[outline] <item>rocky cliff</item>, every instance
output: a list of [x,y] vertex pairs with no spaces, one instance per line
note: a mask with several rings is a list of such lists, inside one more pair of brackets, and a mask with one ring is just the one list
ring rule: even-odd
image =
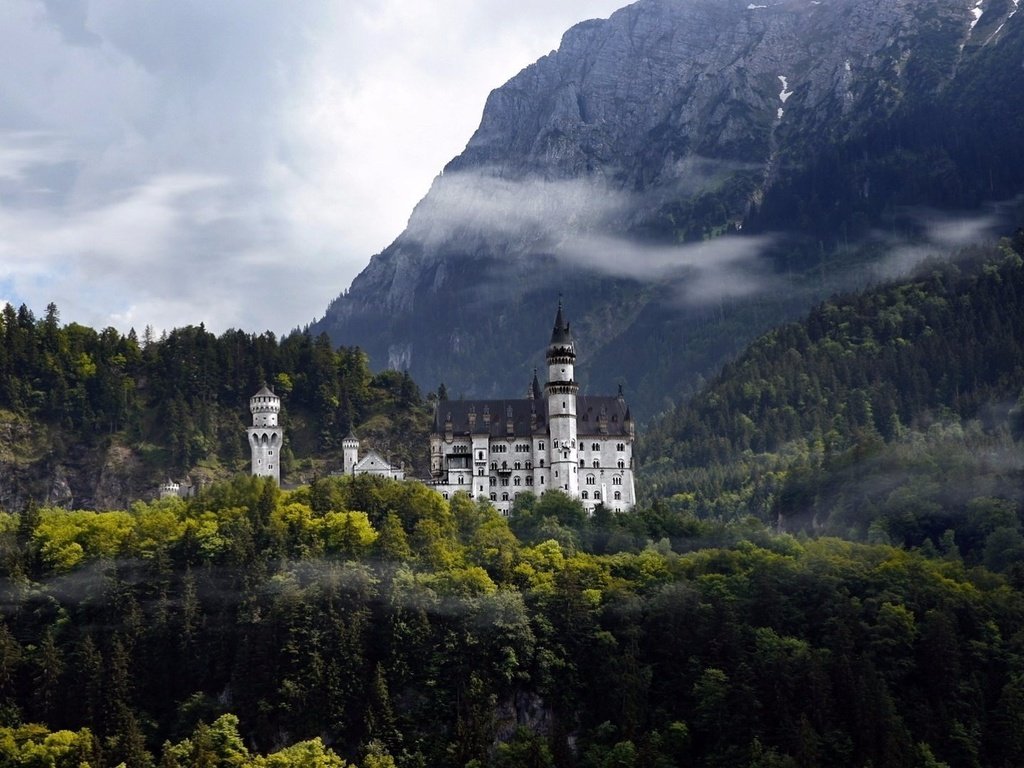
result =
[[[595,392],[624,381],[645,415],[763,327],[803,307],[811,298],[874,274],[850,267],[916,238],[940,245],[934,210],[978,211],[984,203],[1014,198],[1024,185],[1024,89],[1019,88],[1024,50],[1024,19],[1015,0],[871,0],[641,0],[604,20],[583,22],[564,34],[560,47],[490,94],[479,128],[461,155],[450,162],[411,216],[407,229],[362,272],[313,329],[328,331],[336,342],[364,346],[375,366],[406,368],[426,388],[445,381],[451,394],[514,394],[525,387],[543,346],[549,315],[560,292],[577,326],[583,383]],[[995,217],[958,219],[974,235]]]

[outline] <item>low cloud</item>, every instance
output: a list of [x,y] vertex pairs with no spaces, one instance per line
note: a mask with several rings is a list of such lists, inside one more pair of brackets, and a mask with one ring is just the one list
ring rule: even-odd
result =
[[883,280],[894,280],[909,276],[926,260],[936,258],[948,259],[955,257],[957,251],[971,245],[993,240],[1006,223],[1006,211],[1014,202],[991,203],[983,213],[948,212],[919,207],[902,210],[899,216],[920,234],[913,238],[876,231],[872,238],[877,242],[881,242],[888,252],[873,268],[874,275]]
[[[436,180],[429,195],[413,213],[406,235],[428,250],[487,251],[497,244],[516,253],[550,256],[572,267],[640,282],[673,283],[680,303],[703,304],[747,296],[775,288],[778,284],[764,255],[776,242],[776,237],[728,235],[701,242],[675,245],[643,242],[624,234],[656,210],[667,191],[659,189],[658,198],[613,188],[600,179],[549,180],[533,177],[510,180],[491,170],[447,173]],[[691,193],[715,184],[722,174],[736,170],[732,165],[694,157],[673,195]]]

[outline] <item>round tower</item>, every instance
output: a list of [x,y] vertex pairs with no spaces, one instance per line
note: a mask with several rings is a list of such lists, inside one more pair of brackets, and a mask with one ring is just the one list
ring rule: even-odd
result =
[[562,305],[560,300],[550,341],[547,351],[548,379],[545,386],[550,437],[549,462],[551,468],[550,487],[560,489],[575,499],[579,496],[577,423],[577,396],[579,387],[574,378],[575,350],[569,324],[563,317]]
[[262,477],[272,477],[280,485],[280,455],[283,439],[283,432],[278,422],[281,403],[280,398],[264,385],[257,393],[250,398],[250,409],[252,416],[252,426],[247,430],[252,458],[251,471],[252,475]]
[[354,435],[350,434],[342,441],[343,455],[343,470],[344,474],[349,476],[353,475],[355,466],[358,461],[359,441]]

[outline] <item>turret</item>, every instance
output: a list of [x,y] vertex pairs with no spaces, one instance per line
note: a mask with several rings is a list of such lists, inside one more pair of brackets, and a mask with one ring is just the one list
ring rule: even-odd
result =
[[354,467],[358,461],[359,445],[359,440],[351,433],[342,441],[343,455],[343,471],[345,475],[350,476],[354,474]]
[[577,498],[579,489],[577,431],[577,396],[579,387],[574,378],[575,350],[569,324],[564,318],[562,305],[560,300],[550,341],[547,351],[548,379],[545,388],[548,404],[548,419],[551,442],[550,451],[551,487],[559,489]]
[[252,426],[247,430],[252,459],[251,466],[252,475],[262,477],[271,477],[280,484],[280,453],[283,441],[283,432],[278,422],[281,405],[280,398],[265,385],[250,399],[250,409],[252,416]]

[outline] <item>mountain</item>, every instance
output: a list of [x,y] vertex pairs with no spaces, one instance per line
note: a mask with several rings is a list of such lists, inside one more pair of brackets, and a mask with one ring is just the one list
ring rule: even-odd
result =
[[986,233],[1024,187],[1024,89],[1019,88],[1019,63],[1024,55],[1024,19],[1015,0],[795,0],[758,4],[737,0],[641,0],[604,19],[584,22],[566,32],[559,47],[490,94],[478,129],[463,152],[448,164],[411,216],[406,230],[370,263],[311,329],[367,351],[373,366],[406,369],[425,387],[444,382],[453,395],[507,394],[525,388],[545,340],[545,320],[559,292],[576,323],[583,385],[597,393],[624,382],[641,416],[649,416],[769,325],[795,315],[835,289],[863,283],[900,267],[908,243],[940,248]]

